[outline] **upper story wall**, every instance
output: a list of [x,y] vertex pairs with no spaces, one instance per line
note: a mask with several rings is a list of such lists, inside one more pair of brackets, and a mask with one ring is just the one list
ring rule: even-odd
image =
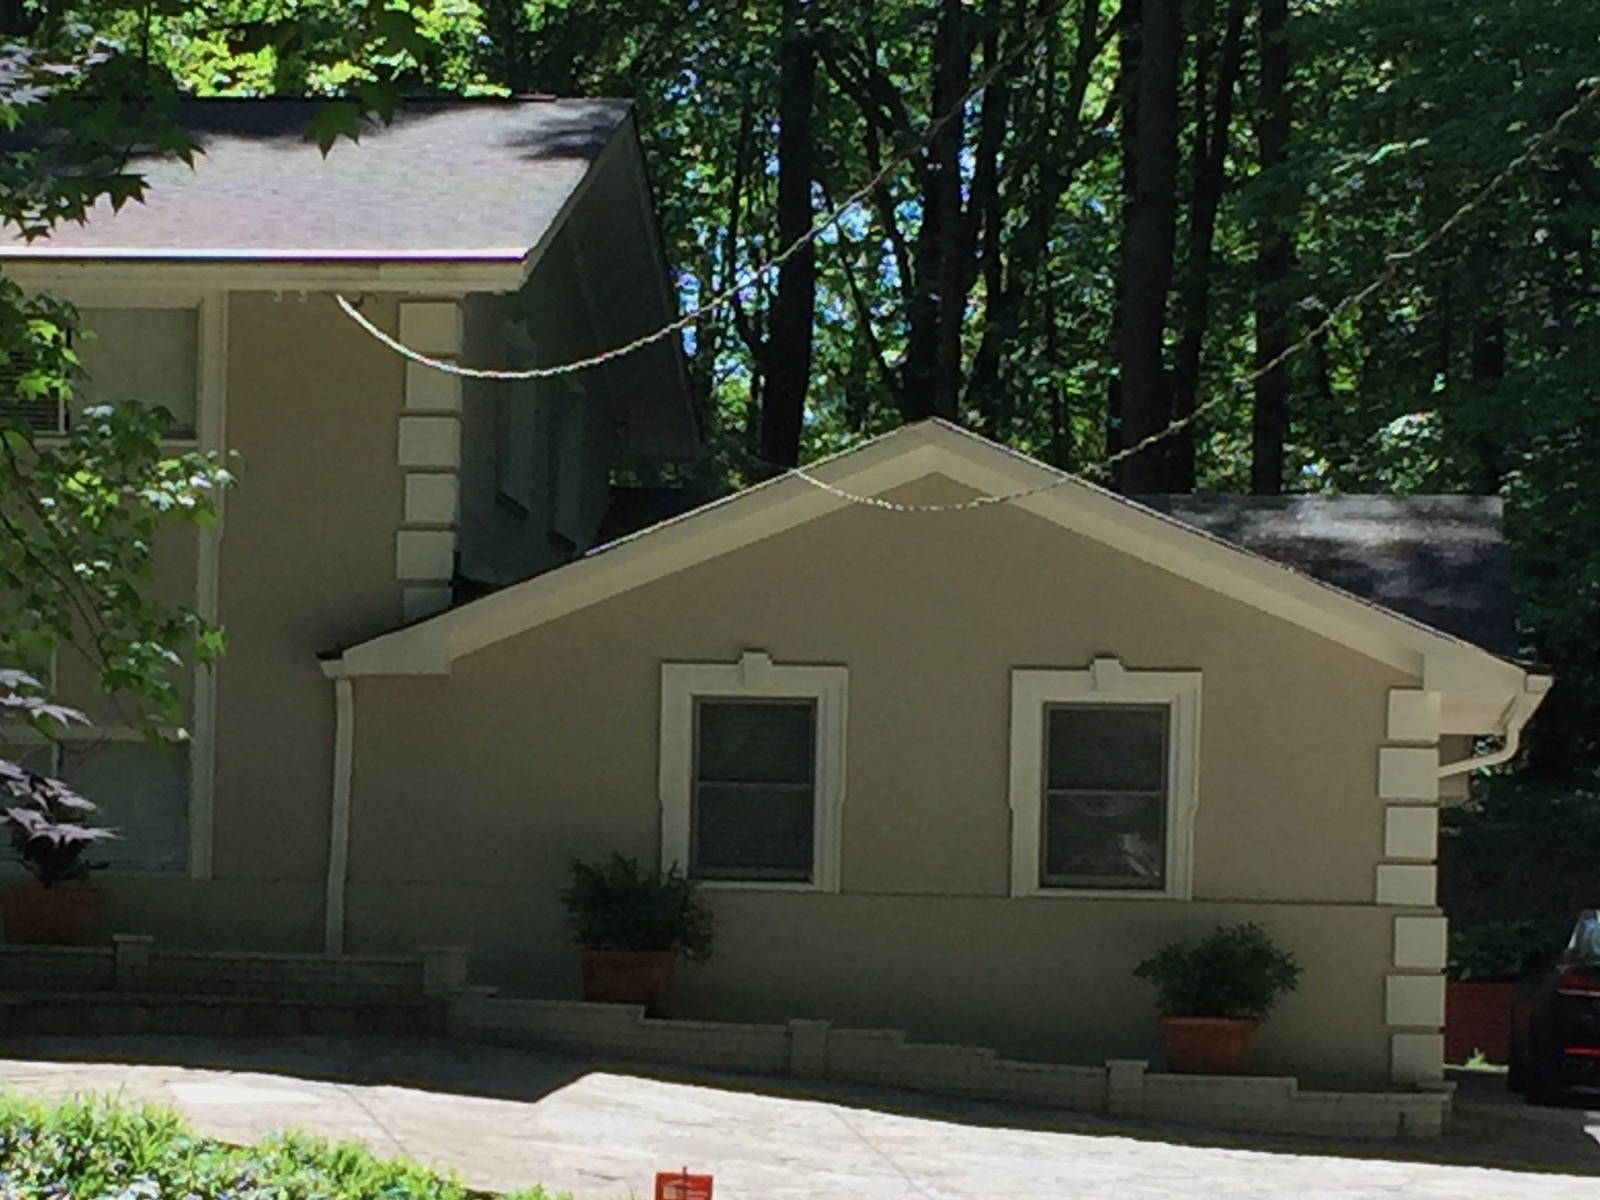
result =
[[[600,368],[554,378],[509,381],[468,379],[463,383],[460,574],[476,583],[503,584],[527,578],[565,562],[592,547],[609,499],[609,473],[621,450],[612,371]],[[473,295],[464,303],[464,356],[468,362],[532,366],[566,363],[594,353],[601,343],[588,305],[573,235],[565,228],[545,253],[525,286],[512,296]]]
[[[318,669],[317,653],[394,626],[401,620],[402,582],[397,578],[395,534],[403,518],[403,473],[396,459],[405,370],[400,359],[349,322],[329,297],[237,293],[229,297],[226,417],[226,444],[236,455],[237,486],[228,494],[220,546],[219,617],[228,635],[227,653],[217,668],[214,872],[221,878],[318,879],[325,868],[333,721],[331,687]],[[396,303],[376,296],[362,310],[382,327],[395,328]]]

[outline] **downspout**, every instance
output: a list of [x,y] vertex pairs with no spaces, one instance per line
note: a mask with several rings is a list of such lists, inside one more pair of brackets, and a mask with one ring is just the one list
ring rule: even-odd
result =
[[1513,759],[1520,751],[1522,730],[1540,704],[1553,681],[1549,676],[1530,675],[1525,677],[1524,690],[1511,700],[1498,723],[1503,732],[1503,743],[1500,749],[1481,756],[1471,757],[1441,765],[1438,770],[1438,778],[1443,779],[1485,768],[1500,765]]
[[353,683],[346,673],[342,659],[322,663],[323,673],[334,682],[336,718],[325,904],[324,953],[331,958],[344,952],[345,919],[345,893],[348,871],[350,819],[353,773],[354,731]]

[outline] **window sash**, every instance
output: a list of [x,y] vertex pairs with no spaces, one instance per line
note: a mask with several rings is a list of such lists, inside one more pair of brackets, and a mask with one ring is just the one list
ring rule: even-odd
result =
[[[1043,706],[1038,858],[1037,867],[1039,887],[1054,890],[1165,891],[1168,881],[1168,851],[1173,825],[1170,759],[1173,745],[1173,722],[1170,704],[1135,703],[1053,702]],[[1160,782],[1156,787],[1096,786],[1088,779],[1083,787],[1056,780],[1051,758],[1054,715],[1065,710],[1137,717],[1159,712],[1162,718],[1159,760],[1153,777]],[[1108,828],[1105,833],[1118,841],[1102,841],[1099,846],[1084,846],[1083,855],[1101,854],[1103,862],[1123,862],[1134,869],[1097,871],[1067,870],[1052,861],[1063,850],[1060,840],[1052,836],[1053,823],[1070,819],[1063,811],[1074,799],[1114,804],[1119,801],[1158,806],[1159,823],[1148,840],[1136,828],[1120,834]]]
[[168,409],[174,420],[166,438],[181,441],[195,438],[198,418],[200,321],[198,307],[80,308],[83,327],[95,336],[78,339],[75,346],[85,374],[76,387],[69,421],[87,407],[133,400]]
[[[810,883],[814,880],[816,851],[818,710],[814,697],[694,697],[689,860],[690,877],[717,881]],[[804,770],[787,778],[725,778],[734,772],[724,769],[707,778],[703,738],[706,710],[713,706],[736,708],[781,707],[806,710],[808,717],[803,758]],[[787,814],[792,819],[790,858],[779,844],[763,844],[763,835],[776,832],[771,825],[763,825],[762,801],[766,801],[768,822],[781,819],[783,801],[793,803],[803,796],[804,820],[793,820],[798,811]],[[709,845],[718,834],[736,836],[739,821],[757,821],[758,829],[744,848]],[[743,793],[756,810],[743,814],[728,809],[728,801]],[[752,861],[734,861],[743,849],[749,850]],[[758,769],[739,772],[748,776],[764,773]]]
[[0,752],[34,771],[60,779],[98,806],[88,823],[112,830],[117,838],[91,846],[84,858],[115,873],[180,873],[188,869],[191,772],[187,747],[154,747],[139,739],[81,740],[0,748]]

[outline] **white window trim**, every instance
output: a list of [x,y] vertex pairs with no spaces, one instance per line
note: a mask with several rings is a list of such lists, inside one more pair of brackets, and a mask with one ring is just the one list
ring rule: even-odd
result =
[[[1193,823],[1198,800],[1201,673],[1127,671],[1117,659],[1099,658],[1086,670],[1015,669],[1012,673],[1010,804],[1012,819],[1011,896],[1071,899],[1186,900],[1192,897]],[[1165,888],[1160,890],[1041,887],[1040,864],[1045,749],[1044,716],[1046,705],[1074,703],[1164,705],[1169,708],[1169,783]]]
[[705,889],[816,892],[838,892],[840,883],[841,821],[844,793],[847,669],[843,667],[775,665],[764,652],[745,652],[735,664],[663,663],[660,743],[661,865],[664,870],[677,865],[687,871],[690,859],[694,756],[694,708],[696,699],[797,699],[814,701],[816,708],[815,816],[812,876],[810,882],[704,880]]

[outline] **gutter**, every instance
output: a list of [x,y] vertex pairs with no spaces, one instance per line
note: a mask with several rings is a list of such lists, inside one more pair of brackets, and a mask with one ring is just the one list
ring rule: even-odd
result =
[[1540,705],[1553,683],[1552,676],[1527,674],[1523,681],[1523,690],[1512,698],[1497,723],[1503,740],[1501,748],[1482,756],[1472,756],[1439,766],[1438,779],[1444,779],[1512,761],[1520,751],[1522,730]]
[[345,896],[348,874],[351,805],[353,776],[354,724],[353,681],[346,672],[342,660],[323,661],[321,670],[334,684],[336,724],[332,776],[328,857],[326,880],[324,926],[324,953],[331,958],[344,953],[345,926]]

